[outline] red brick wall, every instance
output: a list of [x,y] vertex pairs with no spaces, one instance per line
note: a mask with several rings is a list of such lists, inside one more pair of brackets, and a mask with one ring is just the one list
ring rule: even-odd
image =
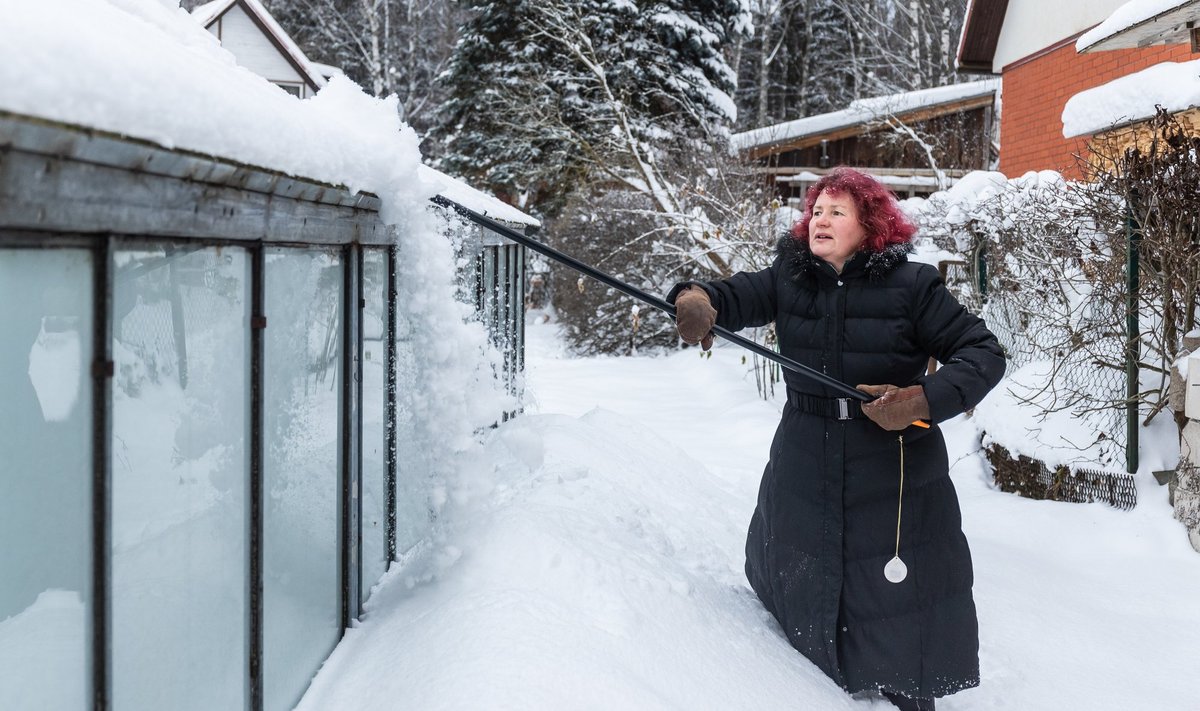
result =
[[1079,177],[1074,155],[1083,151],[1086,143],[1083,138],[1063,139],[1061,115],[1066,102],[1077,93],[1164,61],[1187,61],[1198,57],[1190,53],[1190,45],[1170,45],[1128,50],[1101,51],[1081,55],[1076,53],[1075,42],[1072,38],[1062,46],[1035,58],[1017,62],[1004,68],[1000,144],[1000,171],[1010,177],[1017,177],[1031,170],[1057,170],[1069,177]]

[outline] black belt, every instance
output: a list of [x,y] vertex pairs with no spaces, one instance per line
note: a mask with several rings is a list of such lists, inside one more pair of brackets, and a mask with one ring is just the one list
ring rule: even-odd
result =
[[830,398],[811,395],[789,389],[787,392],[788,402],[801,411],[832,419],[842,420],[861,419],[866,417],[861,408],[861,402],[853,398]]

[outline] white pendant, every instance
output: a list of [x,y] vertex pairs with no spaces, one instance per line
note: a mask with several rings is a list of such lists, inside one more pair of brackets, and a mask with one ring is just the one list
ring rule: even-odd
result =
[[907,565],[897,556],[891,559],[886,565],[884,569],[885,578],[892,583],[899,583],[905,580],[907,576]]

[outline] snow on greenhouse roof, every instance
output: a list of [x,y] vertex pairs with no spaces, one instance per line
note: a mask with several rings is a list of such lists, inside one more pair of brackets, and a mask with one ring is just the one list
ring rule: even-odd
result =
[[1000,79],[984,80],[857,100],[843,110],[812,116],[736,134],[732,138],[733,148],[740,150],[783,143],[843,128],[864,124],[883,117],[916,111],[996,93],[1000,88]]
[[436,187],[436,193],[488,217],[512,223],[537,227],[541,225],[539,221],[516,208],[503,202],[497,198],[474,188],[431,167],[420,165],[417,172],[425,183]]
[[1077,52],[1132,48],[1167,42],[1186,42],[1187,23],[1200,18],[1200,0],[1130,0],[1114,11],[1106,20],[1079,37],[1076,43]]
[[[240,66],[211,33],[185,11],[161,0],[40,0],[36,3],[10,3],[0,27],[0,111],[105,131],[289,175],[379,195],[383,221],[394,224],[439,190],[449,190],[447,179],[423,180],[417,134],[398,119],[397,98],[376,99],[345,77],[334,77],[312,98],[301,100]],[[467,207],[501,217],[494,200],[469,189],[457,191]],[[511,213],[502,219],[536,225],[528,215],[517,221]]]
[[1136,73],[1124,76],[1097,87],[1076,94],[1067,102],[1062,113],[1063,135],[1068,138],[1092,134],[1148,118],[1155,114],[1157,104],[1172,113],[1200,106],[1200,59],[1187,62],[1164,62]]

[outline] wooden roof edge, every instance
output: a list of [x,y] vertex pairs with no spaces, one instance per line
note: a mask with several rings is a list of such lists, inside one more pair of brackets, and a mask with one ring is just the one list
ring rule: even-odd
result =
[[959,71],[976,72],[995,75],[993,64],[999,37],[1007,11],[1008,0],[969,0],[964,18],[962,30],[956,54],[956,67]]

